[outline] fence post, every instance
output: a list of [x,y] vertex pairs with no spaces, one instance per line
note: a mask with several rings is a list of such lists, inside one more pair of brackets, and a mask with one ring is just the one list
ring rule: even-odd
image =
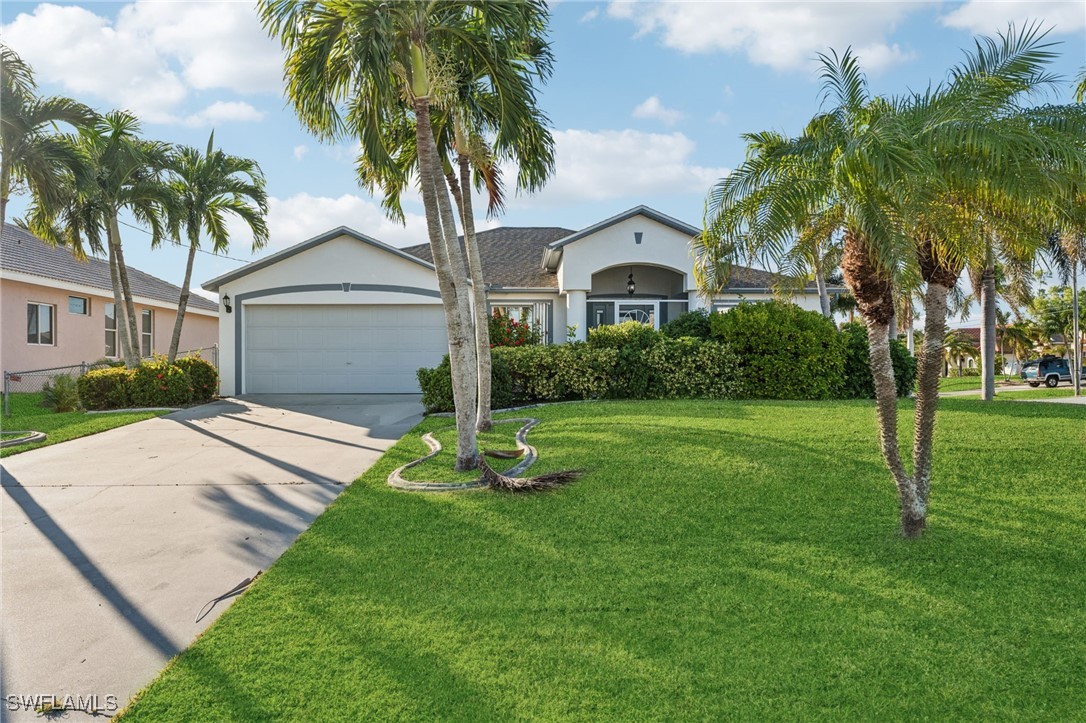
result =
[[6,371],[3,372],[3,412],[4,416],[10,416],[9,407],[9,373]]
[[219,368],[219,346],[217,342],[212,345],[214,364],[217,371]]
[[85,362],[81,362],[81,371],[80,376],[82,376],[86,374],[89,366],[87,362],[83,361]]

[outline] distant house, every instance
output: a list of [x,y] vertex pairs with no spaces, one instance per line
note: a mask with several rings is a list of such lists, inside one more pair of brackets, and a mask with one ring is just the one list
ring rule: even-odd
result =
[[[52,246],[16,226],[4,225],[0,247],[0,366],[7,372],[56,367],[122,356],[117,344],[116,322],[108,261],[96,258],[78,261],[68,249]],[[168,352],[181,288],[129,266],[128,272],[138,318],[141,352],[144,356]],[[209,348],[218,341],[218,304],[196,295],[190,295],[180,342],[180,350]]]
[[[417,368],[436,365],[448,350],[444,318],[429,244],[395,248],[355,230],[341,226],[204,283],[203,289],[220,293],[227,322],[220,327],[221,390],[224,395],[262,393],[418,393]],[[489,307],[525,317],[540,328],[546,344],[584,338],[591,328],[634,319],[657,328],[689,309],[727,310],[742,302],[771,299],[780,276],[758,269],[735,266],[724,289],[710,301],[697,293],[690,243],[699,229],[643,205],[578,231],[561,227],[502,227],[479,232],[478,243]],[[808,311],[820,309],[818,294],[812,283],[794,293],[791,300]]]

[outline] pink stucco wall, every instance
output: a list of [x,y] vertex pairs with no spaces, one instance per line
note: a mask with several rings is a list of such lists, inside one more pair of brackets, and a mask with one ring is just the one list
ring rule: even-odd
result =
[[[71,314],[68,310],[68,296],[88,297],[87,294],[4,279],[0,283],[0,367],[6,371],[18,371],[61,366],[94,361],[103,357],[105,348],[105,305],[113,302],[111,297],[90,295],[89,316]],[[218,340],[218,318],[189,312],[186,316],[180,341],[180,350],[212,347]],[[27,304],[35,302],[54,305],[54,344],[50,346],[27,344]],[[156,353],[166,353],[169,348],[176,311],[168,307],[136,303],[137,316],[145,309],[153,309],[152,347]]]

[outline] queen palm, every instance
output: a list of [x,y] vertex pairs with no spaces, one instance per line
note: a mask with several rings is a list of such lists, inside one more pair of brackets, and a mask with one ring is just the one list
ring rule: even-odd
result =
[[88,107],[71,99],[62,97],[39,98],[32,70],[11,48],[0,45],[0,106],[3,110],[0,120],[0,227],[6,220],[6,208],[13,190],[25,185],[36,196],[48,200],[63,183],[63,176],[79,169],[79,159],[73,148],[52,131],[60,123],[78,126],[91,122],[95,114]]
[[172,223],[178,236],[183,235],[189,248],[179,302],[167,359],[172,363],[176,357],[189,296],[192,270],[196,252],[200,246],[202,236],[206,231],[215,253],[229,252],[230,233],[225,216],[232,215],[241,219],[252,231],[254,251],[264,246],[269,238],[265,220],[267,201],[264,178],[259,166],[255,161],[230,155],[214,148],[214,135],[212,131],[204,154],[192,147],[181,148],[171,157],[169,186],[173,193],[171,201]]
[[[457,238],[455,218],[443,175],[431,120],[431,110],[455,107],[456,65],[464,64],[478,74],[478,82],[494,87],[499,104],[511,103],[517,93],[532,91],[516,81],[525,70],[520,62],[525,47],[543,44],[548,12],[542,0],[517,3],[463,2],[387,2],[372,0],[313,2],[309,0],[262,0],[259,5],[265,27],[282,42],[287,54],[285,69],[287,95],[303,123],[322,139],[333,139],[356,133],[367,163],[387,174],[396,174],[395,153],[385,129],[405,109],[413,113],[419,184],[427,221],[428,236],[446,317],[457,425],[457,470],[476,467],[477,367],[472,299],[467,266]],[[497,143],[505,142],[517,129],[501,125]]]
[[166,214],[173,197],[164,178],[164,171],[169,161],[169,146],[140,138],[138,119],[124,111],[112,111],[80,129],[78,135],[62,138],[81,160],[82,171],[64,182],[48,195],[36,195],[27,215],[28,227],[43,239],[68,246],[79,256],[88,249],[97,252],[107,248],[110,266],[119,345],[127,365],[136,366],[140,362],[139,332],[120,231],[120,213],[127,212],[150,231],[153,246],[167,237]]

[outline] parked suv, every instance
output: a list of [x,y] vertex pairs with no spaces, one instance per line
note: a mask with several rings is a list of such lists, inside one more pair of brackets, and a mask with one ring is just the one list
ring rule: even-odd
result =
[[1029,361],[1023,366],[1020,377],[1032,387],[1038,387],[1042,383],[1051,388],[1057,387],[1060,382],[1072,382],[1070,364],[1067,359],[1052,357],[1046,357],[1039,360]]

